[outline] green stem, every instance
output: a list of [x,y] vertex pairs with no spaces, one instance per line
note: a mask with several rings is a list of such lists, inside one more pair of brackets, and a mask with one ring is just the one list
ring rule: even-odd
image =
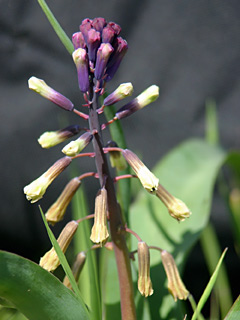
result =
[[46,0],[38,0],[38,2],[45,14],[47,18],[51,24],[56,33],[67,50],[71,55],[74,50],[73,44],[62,28],[58,22],[55,18],[53,14],[48,6],[45,1]]

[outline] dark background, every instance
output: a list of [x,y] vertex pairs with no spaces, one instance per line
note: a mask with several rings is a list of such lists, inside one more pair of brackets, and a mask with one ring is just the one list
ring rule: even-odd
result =
[[[129,43],[129,49],[115,77],[108,87],[109,92],[123,82],[132,82],[136,95],[152,84],[157,84],[160,88],[160,96],[157,102],[122,122],[127,138],[129,148],[141,152],[145,163],[151,168],[166,152],[188,137],[204,137],[205,104],[207,97],[216,100],[219,123],[221,143],[227,150],[240,148],[239,104],[240,96],[240,43],[239,39],[240,23],[240,2],[236,0],[163,1],[153,0],[118,0],[52,1],[48,0],[48,4],[64,29],[69,36],[78,30],[78,26],[84,18],[102,16],[121,25],[122,35]],[[78,106],[83,102],[78,87],[75,69],[72,59],[55,34],[36,1],[24,0],[0,0],[0,65],[1,159],[0,174],[1,178],[0,191],[1,198],[0,217],[0,249],[10,250],[37,261],[49,245],[37,205],[29,204],[22,191],[23,187],[39,176],[61,156],[61,146],[48,150],[42,150],[36,140],[44,131],[53,130],[75,122],[76,118],[53,105],[28,89],[27,81],[30,76],[34,75],[45,80],[48,84],[68,97]],[[239,268],[239,262],[234,251],[228,214],[223,201],[216,196],[213,205],[212,221],[216,225],[222,248],[229,246],[228,258],[226,262],[230,268],[230,279],[236,283],[236,273]],[[69,172],[65,172],[49,190],[48,196],[40,202],[45,211],[66,183]],[[198,249],[189,260],[187,272],[192,274],[191,281],[204,270],[203,259]],[[92,169],[88,161],[82,161],[81,172]],[[87,184],[87,190],[91,189],[92,185]],[[200,285],[199,292],[203,290]],[[238,290],[236,287],[235,298]]]

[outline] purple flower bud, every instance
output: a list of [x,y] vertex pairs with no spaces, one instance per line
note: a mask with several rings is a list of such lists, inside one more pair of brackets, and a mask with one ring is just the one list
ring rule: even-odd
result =
[[100,32],[101,33],[103,29],[106,25],[107,24],[105,19],[101,17],[97,17],[99,18],[94,18],[92,22],[92,26],[95,30]]
[[85,49],[80,48],[76,50],[75,50],[72,55],[77,69],[79,86],[80,90],[85,93],[86,92],[88,91],[89,87],[89,70],[88,57],[87,53]]
[[121,31],[121,27],[117,24],[113,22],[109,22],[108,25],[112,27],[114,30],[117,37],[119,35]]
[[102,34],[102,42],[105,43],[112,43],[113,40],[115,36],[115,32],[113,28],[111,26],[107,25],[104,29],[103,27]]
[[38,93],[45,98],[53,102],[57,105],[66,110],[67,111],[71,111],[75,108],[74,107],[73,103],[67,98],[61,94],[50,87],[42,80],[35,77],[31,77],[28,81],[29,88],[34,91]]
[[82,32],[77,32],[73,34],[72,37],[72,42],[74,46],[74,48],[75,50],[79,48],[86,48],[86,45]]
[[83,20],[79,28],[83,35],[85,40],[86,43],[87,41],[88,36],[88,32],[92,27],[92,20],[87,18]]
[[101,40],[100,32],[97,31],[93,29],[90,29],[88,32],[88,36],[87,43],[89,59],[90,61],[95,62],[96,58],[96,52],[100,44]]
[[126,41],[120,37],[118,37],[117,39],[116,37],[116,42],[113,44],[114,52],[111,56],[106,72],[107,76],[105,80],[108,81],[110,81],[113,77],[118,69],[119,66],[126,52],[127,52],[128,46]]
[[106,67],[108,61],[110,56],[114,49],[113,48],[110,43],[102,43],[97,52],[97,57],[96,61],[95,70],[94,74],[96,79],[99,80],[103,78]]

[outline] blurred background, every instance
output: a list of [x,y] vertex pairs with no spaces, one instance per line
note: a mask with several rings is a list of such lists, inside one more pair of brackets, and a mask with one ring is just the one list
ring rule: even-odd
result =
[[[161,0],[61,0],[55,1],[49,0],[48,4],[69,37],[78,30],[79,25],[84,18],[102,16],[107,20],[117,22],[122,28],[121,36],[128,41],[129,49],[116,75],[107,88],[110,92],[123,82],[133,82],[135,96],[152,84],[160,86],[160,96],[157,102],[132,116],[122,121],[129,148],[142,154],[145,163],[151,168],[170,150],[184,140],[193,137],[205,137],[205,101],[210,98],[216,102],[221,144],[227,150],[240,149],[240,110],[239,106],[240,96],[240,2],[236,0],[165,1]],[[19,254],[38,262],[39,258],[50,246],[37,204],[31,205],[25,198],[22,189],[45,171],[61,156],[61,146],[46,150],[42,149],[36,139],[45,131],[55,130],[74,123],[79,119],[65,112],[28,89],[27,80],[33,75],[43,79],[51,86],[72,100],[76,107],[83,103],[78,87],[75,67],[70,56],[56,35],[36,1],[24,0],[0,0],[1,9],[0,14],[0,109],[1,175],[0,193],[1,197],[0,218],[0,249],[8,250]],[[231,281],[237,283],[236,278],[239,274],[239,261],[234,249],[229,215],[223,201],[216,192],[212,209],[211,220],[216,227],[222,249],[229,246],[226,263]],[[209,277],[198,245],[188,259],[186,272],[190,287],[198,278],[196,293],[200,295]],[[45,212],[65,185],[70,173],[66,171],[49,189],[48,195],[39,202]],[[80,171],[92,170],[91,162],[82,160]],[[236,284],[233,288],[233,295],[235,300],[239,290]],[[87,192],[94,188],[91,181],[86,184]],[[61,224],[55,228],[56,234],[62,228]],[[70,220],[70,209],[66,218]],[[89,199],[93,207],[93,198]]]

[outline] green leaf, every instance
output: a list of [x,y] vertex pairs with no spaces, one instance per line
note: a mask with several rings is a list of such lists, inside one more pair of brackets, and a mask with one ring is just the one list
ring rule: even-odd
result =
[[192,317],[192,320],[193,320],[197,319],[198,315],[201,311],[207,300],[210,294],[215,283],[223,260],[227,250],[227,247],[223,252],[216,267],[214,272],[211,277],[208,284],[205,289],[200,299],[196,309]]
[[63,320],[72,320],[89,319],[88,315],[82,305],[72,291],[67,288],[54,276],[36,264],[28,260],[14,254],[0,251],[0,296],[14,304],[16,308],[30,320],[50,320],[54,319]]
[[57,254],[61,264],[67,276],[76,295],[82,307],[86,314],[88,314],[88,312],[86,307],[82,298],[76,282],[73,275],[70,267],[63,252],[62,251],[49,226],[48,225],[47,221],[43,212],[40,206],[39,206],[44,223],[51,242]]
[[224,319],[225,320],[239,320],[240,318],[240,296],[238,296],[238,297],[233,305],[227,315]]
[[66,34],[56,19],[48,6],[45,1],[46,0],[38,0],[38,2],[46,16],[52,26],[54,30],[65,47],[71,55],[74,50],[73,44]]
[[[192,212],[191,217],[180,223],[170,217],[166,208],[157,197],[149,194],[144,190],[139,194],[130,211],[130,228],[137,232],[142,239],[149,245],[158,246],[172,253],[178,266],[183,267],[187,252],[193,245],[199,237],[201,232],[208,222],[211,204],[213,188],[218,172],[225,160],[226,156],[225,152],[217,146],[210,145],[203,140],[193,139],[185,142],[178,146],[162,159],[160,163],[154,168],[153,172],[159,179],[161,184],[172,194],[185,202]],[[154,293],[151,297],[147,299],[152,319],[162,318],[167,319],[172,317],[178,319],[182,319],[179,302],[175,303],[173,299],[168,293],[166,286],[166,276],[160,263],[160,254],[154,250],[151,251],[151,276],[153,284]],[[137,242],[134,237],[131,237],[133,251],[137,246]]]

